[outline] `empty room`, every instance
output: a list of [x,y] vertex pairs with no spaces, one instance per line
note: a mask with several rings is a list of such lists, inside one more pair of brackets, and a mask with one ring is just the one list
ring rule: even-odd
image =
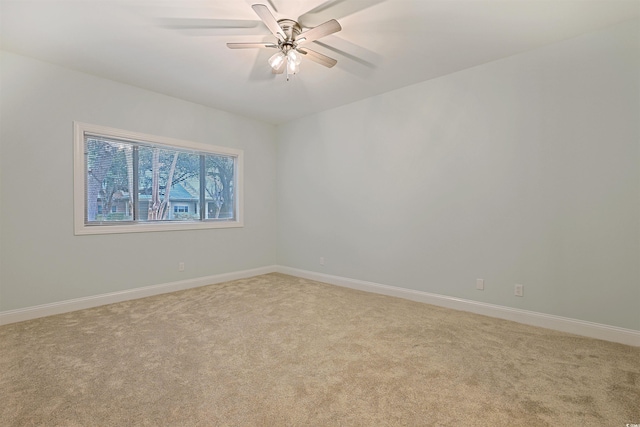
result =
[[640,0],[0,0],[0,426],[640,426]]

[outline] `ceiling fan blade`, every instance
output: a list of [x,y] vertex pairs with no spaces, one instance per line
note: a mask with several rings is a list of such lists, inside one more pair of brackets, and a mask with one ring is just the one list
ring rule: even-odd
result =
[[327,21],[320,25],[303,32],[298,35],[295,39],[296,43],[299,45],[307,43],[336,32],[340,31],[342,28],[336,19],[332,19]]
[[[380,56],[365,49],[353,49],[352,46],[357,46],[346,44],[350,48],[344,49],[344,45],[340,44],[340,49],[332,44],[338,38],[335,36],[328,36],[332,43],[331,45],[318,41],[312,42],[320,46],[330,52],[334,53],[345,60],[340,59],[336,67],[363,78],[370,78],[377,67],[376,64],[380,63]],[[350,53],[352,51],[357,54]]]
[[225,29],[248,28],[255,28],[260,25],[260,21],[254,20],[236,20],[218,19],[196,18],[160,18],[156,20],[159,26],[172,29]]
[[371,69],[375,69],[380,61],[380,55],[377,54],[362,47],[339,38],[336,36],[331,36],[331,44],[316,40],[314,43],[330,51],[335,53],[363,66]]
[[278,23],[275,18],[269,10],[268,7],[262,4],[253,4],[252,7],[256,13],[273,34],[279,39],[283,41],[286,39],[286,35]]
[[278,9],[274,3],[273,0],[266,0],[267,2],[275,12],[278,12]]
[[303,26],[308,27],[312,27],[331,18],[341,18],[352,14],[387,0],[361,0],[357,1],[351,0],[328,0],[299,17],[298,22]]
[[337,60],[336,60],[318,52],[305,48],[298,48],[296,50],[311,60],[327,67],[330,68],[337,64]]
[[261,42],[257,43],[227,43],[227,47],[231,49],[237,49],[258,48],[278,48],[278,45],[273,43],[265,42]]

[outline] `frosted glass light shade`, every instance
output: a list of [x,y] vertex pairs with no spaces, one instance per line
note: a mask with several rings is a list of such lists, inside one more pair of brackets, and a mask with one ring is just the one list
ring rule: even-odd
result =
[[287,59],[287,73],[291,75],[291,74],[295,74],[299,71],[299,66],[297,62],[289,56]]
[[271,67],[275,70],[279,69],[285,59],[285,55],[284,53],[280,51],[269,58],[268,62]]
[[301,62],[301,56],[298,52],[294,50],[290,50],[287,54],[288,59],[291,60],[293,60],[298,66]]

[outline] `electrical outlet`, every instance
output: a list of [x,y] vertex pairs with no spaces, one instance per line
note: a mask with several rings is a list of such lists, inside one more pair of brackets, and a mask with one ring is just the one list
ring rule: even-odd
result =
[[514,288],[514,295],[519,297],[523,297],[523,291],[524,285],[520,284],[516,284]]
[[178,270],[179,272],[183,272],[185,269],[185,263],[183,262],[179,262]]
[[476,279],[476,289],[479,290],[484,290],[484,280],[482,279]]
[[320,265],[325,265],[325,259],[324,257],[320,257],[319,261]]

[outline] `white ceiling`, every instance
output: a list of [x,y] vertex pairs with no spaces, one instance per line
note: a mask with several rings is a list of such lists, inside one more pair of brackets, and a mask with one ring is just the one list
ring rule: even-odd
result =
[[[532,49],[637,17],[640,13],[640,0],[264,0],[0,0],[1,38],[2,49],[197,103],[276,124]],[[319,40],[323,45],[314,44],[313,49],[337,59],[339,64],[330,69],[304,59],[300,73],[287,83],[283,75],[274,76],[266,62],[273,49],[229,50],[225,42],[275,41],[260,21],[254,28],[191,28],[227,20],[259,20],[251,7],[251,3],[264,3],[271,8],[276,18],[297,18],[317,6],[327,3],[326,16],[320,15],[314,25],[335,17],[343,27],[342,31]]]

